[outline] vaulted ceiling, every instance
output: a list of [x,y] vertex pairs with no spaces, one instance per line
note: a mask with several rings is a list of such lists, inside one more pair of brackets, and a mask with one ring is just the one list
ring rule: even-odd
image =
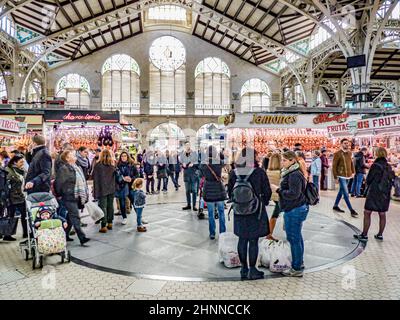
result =
[[[78,25],[83,26],[87,23],[95,22],[96,26],[78,37],[64,43],[54,49],[54,53],[66,59],[75,60],[114,44],[133,37],[145,31],[143,11],[128,11],[129,5],[136,4],[138,0],[16,0],[1,1],[5,3],[12,17],[16,23],[37,33],[43,37],[53,37],[69,33]],[[278,54],[282,54],[291,48],[294,43],[311,35],[316,29],[316,22],[325,19],[323,15],[310,0],[192,0],[202,4],[205,8],[225,17],[247,29],[252,30],[264,39],[270,40]],[[227,24],[220,23],[206,14],[194,14],[191,29],[193,35],[255,65],[262,65],[277,58],[265,45],[259,45],[250,39],[237,32],[232,31]],[[398,49],[381,49],[376,52],[372,78],[381,79],[400,79],[400,53]],[[359,20],[363,13],[363,9],[371,1],[361,0],[336,0],[331,2],[330,11],[334,13],[345,5],[350,4],[355,8],[355,17]],[[346,69],[345,57],[339,57],[333,61],[326,71],[326,77],[341,77]],[[106,14],[126,9],[127,14],[108,21]],[[163,5],[163,0],[158,2]]]

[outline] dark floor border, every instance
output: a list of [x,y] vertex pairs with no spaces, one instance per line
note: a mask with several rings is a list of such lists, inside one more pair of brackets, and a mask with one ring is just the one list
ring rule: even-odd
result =
[[[97,265],[85,261],[72,256],[71,261],[79,265],[100,271],[127,276],[155,280],[173,281],[192,282],[204,282],[206,281],[211,282],[234,281],[241,281],[239,274],[239,267],[238,270],[238,277],[215,278],[191,277],[179,277],[155,275],[151,275],[139,273],[120,270]],[[304,271],[305,274],[316,272],[329,269],[345,263],[353,259],[362,253],[366,246],[366,242],[359,242],[356,248],[345,256],[333,262],[311,268]],[[354,231],[355,234],[359,234],[361,231],[353,225],[343,220],[334,218],[337,221],[341,222]],[[271,279],[285,277],[278,273],[277,273],[270,275],[266,275],[263,279]],[[171,203],[155,203],[150,205],[169,204]],[[173,203],[183,203],[181,202],[170,202]]]

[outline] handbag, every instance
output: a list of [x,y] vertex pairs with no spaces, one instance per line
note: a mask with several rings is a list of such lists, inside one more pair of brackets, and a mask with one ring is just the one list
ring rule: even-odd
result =
[[19,218],[7,216],[3,216],[1,217],[0,218],[0,235],[5,236],[11,236],[16,234],[17,227]]

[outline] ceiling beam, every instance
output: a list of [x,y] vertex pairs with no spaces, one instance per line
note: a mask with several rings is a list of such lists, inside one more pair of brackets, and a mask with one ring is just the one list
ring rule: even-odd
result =
[[12,3],[14,2],[9,1],[5,2],[6,6],[6,7],[0,14],[0,19],[7,15],[12,13],[18,9],[23,7],[34,1],[35,0],[21,0],[16,4]]

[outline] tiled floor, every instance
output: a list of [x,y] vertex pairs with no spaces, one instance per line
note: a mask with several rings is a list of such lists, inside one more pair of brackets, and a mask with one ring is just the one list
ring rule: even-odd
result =
[[[194,212],[181,210],[183,203],[177,203],[151,204],[146,207],[146,215],[149,222],[148,230],[145,234],[136,232],[135,227],[135,216],[129,216],[129,222],[125,227],[119,223],[121,217],[117,218],[112,231],[105,234],[98,233],[99,226],[94,224],[90,218],[82,220],[89,224],[85,231],[88,237],[92,239],[88,248],[83,248],[74,242],[70,247],[75,262],[82,263],[87,266],[106,268],[117,273],[145,276],[164,278],[168,276],[185,280],[203,279],[214,280],[240,279],[238,268],[229,269],[219,262],[218,251],[218,240],[209,240],[208,235],[208,219],[199,220]],[[326,216],[312,208],[304,225],[303,231],[304,239],[307,249],[304,259],[307,271],[311,272],[316,268],[323,269],[344,258],[349,259],[362,252],[362,247],[359,242],[353,238],[354,230],[342,222]],[[274,234],[277,239],[285,239],[285,234],[282,223],[283,219],[279,219]],[[232,233],[233,225],[233,219],[226,219],[227,231]],[[264,268],[265,276],[277,276]],[[267,209],[272,212],[273,207]]]
[[[195,282],[142,279],[95,270],[72,263],[61,265],[56,257],[50,257],[42,270],[31,270],[31,264],[22,259],[16,243],[8,243],[0,241],[0,279],[7,279],[0,282],[0,299],[31,299],[36,296],[46,299],[400,299],[400,247],[398,243],[400,232],[400,203],[392,203],[388,216],[384,242],[378,242],[372,237],[377,227],[377,217],[374,215],[370,235],[370,240],[364,252],[354,259],[336,267],[306,274],[303,279],[279,278],[248,282],[228,281]],[[358,219],[351,218],[349,214],[336,214],[331,211],[334,196],[334,192],[326,192],[322,198],[321,204],[313,209],[321,214],[321,220],[327,217],[344,220],[361,229],[362,223],[362,213]],[[183,192],[169,194],[150,197],[149,201],[155,203],[178,203],[184,200]],[[363,199],[352,199],[355,208],[362,212]],[[168,249],[168,241],[164,239],[166,245],[159,248],[160,254]],[[96,253],[101,253],[108,249],[100,245]],[[167,210],[165,217],[173,217],[174,211]],[[141,255],[149,249],[144,245],[140,249]],[[86,258],[96,257],[88,251]],[[19,273],[9,273],[16,270]]]

